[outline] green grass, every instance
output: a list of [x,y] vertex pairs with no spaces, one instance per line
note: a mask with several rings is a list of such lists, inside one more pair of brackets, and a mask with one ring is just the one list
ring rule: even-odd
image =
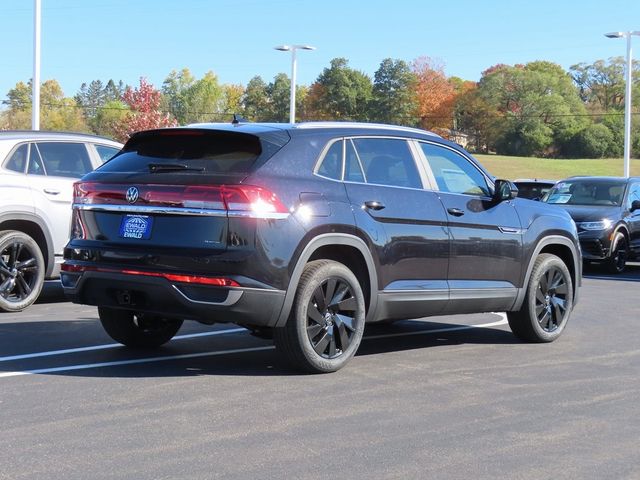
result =
[[[557,180],[576,175],[623,176],[623,162],[622,158],[612,159],[554,159],[530,157],[521,157],[494,155],[479,155],[474,155],[490,173],[500,178],[513,180],[519,178],[535,178]],[[631,175],[640,175],[640,159],[631,159]]]

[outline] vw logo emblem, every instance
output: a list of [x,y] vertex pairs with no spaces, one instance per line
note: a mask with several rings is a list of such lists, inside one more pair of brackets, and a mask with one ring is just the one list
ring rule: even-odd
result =
[[126,193],[126,199],[129,203],[133,204],[134,203],[138,200],[139,196],[139,191],[137,187],[131,186],[133,187],[129,187]]

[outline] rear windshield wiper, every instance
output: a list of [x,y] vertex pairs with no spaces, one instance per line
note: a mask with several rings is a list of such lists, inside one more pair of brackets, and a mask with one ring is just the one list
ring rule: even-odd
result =
[[150,173],[168,172],[175,171],[197,171],[201,172],[204,171],[204,167],[190,167],[186,165],[182,164],[160,163],[149,163],[148,166]]

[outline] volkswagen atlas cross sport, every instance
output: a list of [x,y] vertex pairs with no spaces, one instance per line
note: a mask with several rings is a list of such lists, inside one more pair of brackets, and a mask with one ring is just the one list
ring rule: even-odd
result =
[[620,273],[624,271],[628,259],[636,259],[640,257],[640,177],[627,178],[615,177],[571,177],[556,184],[542,200],[547,203],[562,207],[571,215],[577,225],[584,261],[602,264],[610,273]]
[[381,125],[349,123],[243,124],[205,124],[140,132],[132,136],[118,155],[75,184],[71,239],[65,250],[62,281],[66,294],[76,303],[96,305],[105,330],[116,341],[132,347],[156,347],[172,339],[185,319],[208,324],[227,322],[239,324],[264,337],[273,337],[278,349],[293,366],[313,373],[339,370],[357,351],[366,323],[448,314],[507,311],[512,332],[527,342],[551,342],[563,332],[575,303],[581,278],[580,250],[575,223],[565,211],[545,204],[516,198],[517,190],[510,181],[494,180],[467,152],[441,137],[421,130]]

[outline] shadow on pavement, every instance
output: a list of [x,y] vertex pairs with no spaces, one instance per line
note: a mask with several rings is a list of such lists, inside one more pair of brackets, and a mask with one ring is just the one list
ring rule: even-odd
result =
[[588,279],[606,280],[625,281],[640,282],[640,263],[636,262],[632,262],[627,264],[625,271],[620,274],[614,274],[608,273],[602,265],[596,264],[585,264],[583,271],[583,278]]
[[[263,376],[298,375],[279,358],[270,341],[258,339],[246,333],[235,333],[194,339],[175,340],[158,349],[148,350],[138,350],[122,347],[44,357],[5,361],[0,361],[0,372],[25,371],[120,361],[202,353],[200,357],[183,359],[151,360],[145,363],[55,372],[44,372],[40,374],[85,377],[107,377],[122,378],[187,376],[206,375]],[[481,328],[444,332],[422,333],[417,332],[460,326],[455,324],[419,321],[405,321],[390,325],[368,326],[364,336],[393,334],[407,335],[390,338],[365,339],[361,345],[357,357],[409,350],[467,344],[516,344],[520,343],[509,331],[495,328]],[[112,343],[105,338],[95,321],[75,320],[20,323],[0,323],[0,357],[46,351]],[[242,350],[254,348],[262,350],[209,355],[208,353],[232,350]],[[484,321],[494,321],[497,317],[489,314]],[[37,343],[32,340],[43,336],[46,340]],[[11,346],[6,350],[1,345]]]
[[63,292],[62,286],[59,280],[51,280],[49,281],[45,281],[44,285],[39,297],[35,303],[37,304],[48,303],[53,303],[66,302],[67,300]]

